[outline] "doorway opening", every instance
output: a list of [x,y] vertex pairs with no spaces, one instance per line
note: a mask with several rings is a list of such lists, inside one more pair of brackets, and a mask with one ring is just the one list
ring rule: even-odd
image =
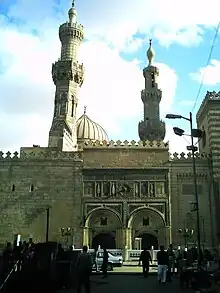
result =
[[100,233],[93,238],[92,243],[92,249],[95,249],[101,246],[101,248],[112,249],[116,249],[116,241],[114,236],[110,233]]
[[146,233],[144,234],[143,234],[139,236],[141,239],[141,247],[142,249],[146,249],[148,250],[152,249],[153,246],[156,251],[158,248],[158,241],[157,237],[151,234]]

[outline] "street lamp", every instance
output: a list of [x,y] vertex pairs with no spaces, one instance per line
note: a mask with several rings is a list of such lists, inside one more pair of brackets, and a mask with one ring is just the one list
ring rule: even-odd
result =
[[188,239],[192,237],[194,233],[194,230],[192,229],[185,228],[183,229],[178,229],[179,234],[184,238],[184,242],[185,248],[187,247],[188,243]]
[[66,242],[68,245],[69,240],[69,236],[73,235],[72,234],[72,229],[69,227],[68,226],[65,230],[65,228],[61,228],[61,235],[64,237],[66,237]]
[[[199,129],[193,129],[192,111],[190,114],[189,118],[187,117],[181,116],[183,115],[167,114],[166,117],[168,119],[182,119],[187,120],[190,124],[190,132],[189,136],[191,137],[191,145],[187,146],[187,150],[192,152],[193,175],[194,184],[194,188],[195,198],[194,207],[193,211],[196,211],[197,234],[198,255],[198,263],[200,266],[201,262],[201,246],[200,227],[199,206],[198,196],[197,181],[196,170],[196,166],[195,153],[198,149],[194,144],[194,138],[201,138],[203,134],[203,132]],[[185,131],[177,127],[173,128],[175,134],[180,136],[185,135]]]

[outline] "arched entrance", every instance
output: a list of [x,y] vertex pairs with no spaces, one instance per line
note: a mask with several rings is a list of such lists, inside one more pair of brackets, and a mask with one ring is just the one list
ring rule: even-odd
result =
[[109,249],[122,248],[122,245],[121,245],[123,237],[122,228],[122,220],[120,214],[116,211],[110,208],[106,207],[99,207],[101,208],[96,208],[91,211],[88,215],[85,223],[83,245],[89,245],[89,247],[100,246],[98,245],[104,246]]
[[104,247],[108,249],[116,249],[116,240],[114,236],[110,233],[99,233],[101,234],[97,234],[94,238],[93,236],[92,245],[92,247],[93,249],[98,248],[99,244],[101,247],[101,248],[105,248]]
[[150,250],[153,246],[157,251],[158,247],[158,241],[157,237],[153,235],[148,233],[143,233],[145,234],[140,235],[141,241],[141,248],[144,249],[144,248]]
[[134,210],[130,216],[128,223],[128,227],[131,231],[131,238],[132,248],[139,249],[148,248],[146,249],[151,249],[152,246],[154,246],[154,249],[158,249],[158,246],[162,244],[166,246],[169,241],[168,237],[166,235],[166,223],[164,217],[165,216],[153,207],[141,207]]

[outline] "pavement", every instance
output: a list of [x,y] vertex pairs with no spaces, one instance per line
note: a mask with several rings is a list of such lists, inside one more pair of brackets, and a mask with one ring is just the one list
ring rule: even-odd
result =
[[[135,265],[137,266],[126,266],[118,267],[114,267],[113,271],[110,271],[109,273],[110,275],[115,274],[132,274],[136,275],[138,274],[142,274],[142,268],[143,267]],[[149,272],[151,274],[157,275],[157,266],[153,267],[150,267]]]
[[[109,274],[108,278],[104,279],[99,275],[93,275],[91,278],[91,293],[147,293],[145,292],[154,293],[176,293],[181,292],[178,279],[173,279],[172,283],[162,284],[158,284],[157,277],[152,275],[145,279],[140,275],[125,275]],[[71,289],[71,290],[60,291],[57,293],[75,293],[77,290]],[[184,293],[190,293],[193,291],[184,290]]]

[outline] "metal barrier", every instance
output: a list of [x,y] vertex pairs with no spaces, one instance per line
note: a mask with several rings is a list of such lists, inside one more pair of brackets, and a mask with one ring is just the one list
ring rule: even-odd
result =
[[14,271],[15,273],[17,270],[18,265],[20,261],[21,260],[17,260],[13,267],[5,279],[0,287],[0,292],[2,292],[4,290],[5,286],[8,282]]

